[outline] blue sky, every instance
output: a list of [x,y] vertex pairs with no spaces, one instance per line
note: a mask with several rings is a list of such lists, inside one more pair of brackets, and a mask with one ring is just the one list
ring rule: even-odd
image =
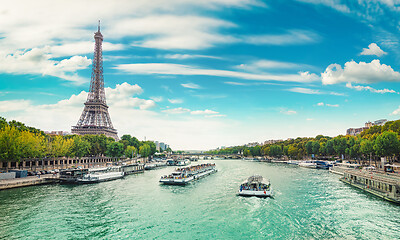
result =
[[64,2],[42,1],[15,1],[3,4],[0,14],[0,115],[10,120],[14,119],[45,130],[70,130],[80,116],[89,86],[94,44],[93,34],[97,27],[97,21],[101,18],[101,30],[104,36],[104,72],[107,100],[112,121],[120,136],[128,133],[140,138],[168,142],[173,149],[204,149],[243,144],[248,142],[311,136],[322,134],[333,136],[345,133],[346,128],[363,126],[365,122],[385,118],[391,120],[397,119],[400,112],[399,92],[400,34],[400,0],[363,0],[355,1],[333,0],[291,0],[269,1],[245,0],[214,0],[192,1],[173,0],[127,1],[96,1],[97,5],[73,1]]

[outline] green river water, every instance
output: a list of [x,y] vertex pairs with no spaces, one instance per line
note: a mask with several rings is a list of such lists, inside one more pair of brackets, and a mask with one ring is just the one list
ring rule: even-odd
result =
[[[160,185],[158,181],[161,175],[169,174],[175,167],[168,167],[128,176],[123,179],[91,185],[62,185],[58,184],[38,186],[0,191],[0,239],[400,239],[400,207],[358,190],[339,181],[339,177],[324,170],[307,169],[288,165],[237,160],[215,160],[202,162],[216,162],[218,172],[185,187]],[[252,174],[258,174],[270,179],[275,194],[274,198],[244,198],[236,195],[240,183]]]

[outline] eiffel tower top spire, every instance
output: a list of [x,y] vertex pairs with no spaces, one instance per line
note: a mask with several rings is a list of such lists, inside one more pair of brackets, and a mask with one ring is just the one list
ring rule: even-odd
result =
[[90,86],[89,92],[85,106],[77,125],[72,127],[72,133],[81,134],[104,134],[108,137],[112,137],[118,141],[117,131],[113,127],[108,111],[108,107],[106,103],[106,99],[104,87],[103,65],[102,48],[103,36],[100,31],[100,20],[98,26],[98,31],[94,33],[95,43]]
[[88,98],[87,100],[90,102],[100,102],[106,104],[106,101],[104,88],[103,65],[102,48],[103,36],[100,31],[100,22],[99,20],[98,27],[98,31],[94,33],[95,44],[93,60],[92,65],[92,71],[90,87]]

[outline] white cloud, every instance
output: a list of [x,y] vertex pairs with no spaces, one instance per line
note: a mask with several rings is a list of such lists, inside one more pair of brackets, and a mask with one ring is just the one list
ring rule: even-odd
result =
[[197,89],[201,89],[201,86],[197,85],[199,84],[189,83],[184,83],[186,84],[181,84],[181,86],[185,87],[183,88]]
[[51,60],[52,57],[49,53],[49,48],[35,48],[28,51],[18,51],[13,54],[3,55],[0,54],[0,72],[11,74],[38,74],[57,77],[77,84],[81,84],[88,81],[88,79],[76,75],[78,70],[86,69],[91,64],[91,60],[86,57],[78,56],[74,56],[70,58],[59,61]]
[[264,60],[260,60],[252,62],[248,64],[241,64],[238,66],[236,68],[254,72],[261,71],[265,69],[296,69],[305,68],[310,69],[308,68],[313,68],[313,66],[288,62],[277,61],[262,59]]
[[395,93],[400,94],[394,90],[390,89],[375,89],[369,86],[353,85],[351,83],[347,83],[346,86],[347,87],[351,89],[354,89],[358,91],[364,91],[362,90],[369,91],[375,93],[381,93],[379,94],[390,93]]
[[7,100],[5,101],[0,101],[0,113],[15,111],[19,111],[27,109],[31,104],[31,101],[27,100]]
[[219,114],[219,112],[214,111],[207,109],[205,110],[200,110],[192,111],[191,114],[194,115],[212,115]]
[[242,86],[246,86],[247,84],[246,83],[236,82],[223,82],[226,84],[231,85]]
[[297,0],[297,1],[314,4],[319,4],[323,5],[336,9],[336,10],[341,12],[348,13],[350,12],[350,10],[348,6],[344,4],[342,4],[340,0]]
[[173,104],[178,104],[183,103],[183,100],[181,99],[168,99],[169,102]]
[[308,94],[317,94],[315,95],[325,94],[339,96],[344,96],[344,94],[343,93],[331,92],[327,92],[316,89],[305,88],[299,87],[295,87],[293,88],[287,89],[287,91],[299,93]]
[[339,107],[339,105],[337,104],[326,104],[322,102],[317,103],[317,106],[321,106],[334,107]]
[[297,112],[293,110],[281,109],[280,113],[287,115],[293,115],[297,114]]
[[143,40],[136,41],[131,45],[149,48],[168,49],[190,49],[194,50],[199,49],[208,48],[220,43],[224,43],[235,42],[234,38],[228,35],[219,34],[218,31],[221,28],[231,28],[236,26],[234,24],[223,20],[191,15],[182,15],[178,16],[170,15],[159,15],[148,16],[140,18],[133,18],[121,21],[110,30],[112,36],[116,37],[125,36],[129,34],[133,36],[146,36]]
[[339,104],[325,104],[326,106],[331,107],[339,107]]
[[175,64],[163,63],[143,63],[139,64],[121,64],[116,66],[115,69],[131,74],[152,74],[175,75],[204,75],[208,76],[229,77],[239,78],[243,79],[252,80],[275,81],[302,82],[310,82],[315,81],[320,79],[316,74],[307,72],[300,72],[297,74],[270,74],[266,73],[258,74],[244,72],[223,70],[209,69],[203,69],[188,65]]
[[395,110],[389,115],[400,115],[400,106]]
[[345,82],[364,83],[385,82],[396,82],[400,81],[400,73],[393,70],[390,65],[381,64],[379,60],[374,60],[370,63],[362,62],[357,63],[354,61],[346,62],[343,69],[340,64],[332,64],[327,67],[324,73],[321,73],[322,83],[327,85]]
[[153,97],[155,96],[149,98],[156,102],[162,102],[163,101],[163,97],[161,96]]
[[167,109],[162,111],[162,112],[170,114],[179,114],[186,113],[190,112],[190,109],[185,109],[187,108],[178,107],[180,108]]
[[244,42],[252,44],[261,45],[289,45],[300,44],[313,43],[319,41],[320,38],[319,35],[315,33],[310,31],[300,30],[291,30],[286,33],[282,34],[268,35],[261,35],[251,36],[245,37]]
[[[49,47],[49,51],[53,57],[60,57],[69,56],[92,53],[94,50],[94,41],[84,41],[82,42],[75,42],[67,43],[60,45],[56,45]],[[103,42],[103,51],[112,51],[121,50],[125,48],[126,47],[122,44],[115,44],[108,42]]]
[[372,43],[367,47],[369,48],[363,48],[363,51],[359,54],[364,55],[375,55],[379,57],[388,54],[382,50],[376,43]]
[[200,55],[186,54],[167,54],[163,56],[165,57],[163,58],[171,59],[175,59],[182,60],[187,59],[202,58],[219,59],[223,59],[220,57],[204,55]]
[[295,88],[288,89],[288,91],[300,93],[309,94],[321,94],[323,93],[319,90],[312,89],[299,87],[293,87]]

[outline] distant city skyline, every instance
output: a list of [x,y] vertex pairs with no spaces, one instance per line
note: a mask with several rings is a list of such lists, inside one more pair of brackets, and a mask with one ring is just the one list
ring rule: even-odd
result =
[[45,131],[69,131],[80,116],[89,88],[94,43],[93,36],[100,18],[102,26],[105,88],[109,112],[119,136],[129,134],[141,140],[146,138],[168,143],[173,150],[205,150],[269,140],[315,136],[319,134],[334,136],[345,133],[348,128],[361,127],[366,122],[379,119],[396,120],[400,114],[399,88],[400,74],[400,5],[394,1],[300,0],[267,1],[247,0],[216,0],[190,1],[170,0],[166,6],[165,1],[97,1],[89,6],[80,1],[56,2],[44,1],[22,1],[3,3],[0,13],[0,115],[10,120],[14,119]]

